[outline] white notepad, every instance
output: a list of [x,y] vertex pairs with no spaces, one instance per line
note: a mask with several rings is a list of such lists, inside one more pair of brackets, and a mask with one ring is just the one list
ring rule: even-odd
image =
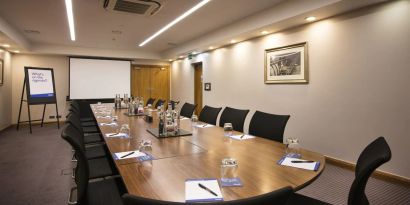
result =
[[203,128],[214,127],[214,125],[208,124],[198,124],[200,125],[195,125],[195,127],[199,128]]
[[124,138],[128,137],[128,134],[124,133],[108,133],[104,135],[107,137],[126,137]]
[[304,161],[306,160],[296,158],[284,157],[282,159],[278,161],[278,164],[286,166],[294,167],[304,169],[310,170],[314,170],[314,171],[318,170],[319,166],[320,166],[320,162],[302,163],[294,163],[291,161]]
[[229,136],[232,138],[238,140],[243,140],[256,138],[254,136],[243,134],[239,135],[235,135]]
[[[121,152],[115,153],[116,158],[118,159],[122,159],[135,158],[145,156],[146,154],[142,152],[136,151],[128,151],[126,152]],[[131,154],[130,154],[131,152],[135,152]],[[126,155],[129,154],[131,155]],[[124,156],[126,157],[123,157]]]
[[[187,179],[185,182],[185,198],[186,202],[204,202],[223,201],[223,199],[219,184],[217,179]],[[204,187],[206,188],[201,188],[200,184]],[[212,194],[211,192],[215,193],[217,195]]]
[[117,123],[113,122],[109,123],[100,123],[100,126],[117,126]]

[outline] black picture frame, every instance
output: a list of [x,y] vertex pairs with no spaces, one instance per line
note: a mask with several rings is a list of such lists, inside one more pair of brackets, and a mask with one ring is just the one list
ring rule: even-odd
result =
[[211,91],[211,83],[204,83],[204,90],[207,91]]

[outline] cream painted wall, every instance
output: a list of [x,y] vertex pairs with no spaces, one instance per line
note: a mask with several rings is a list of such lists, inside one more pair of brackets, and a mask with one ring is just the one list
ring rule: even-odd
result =
[[[395,1],[364,9],[304,26],[240,43],[198,55],[195,59],[176,61],[172,63],[172,99],[193,102],[193,81],[194,75],[192,63],[203,61],[203,82],[212,82],[212,91],[203,93],[204,104],[215,106],[228,106],[251,110],[245,123],[245,131],[247,131],[250,119],[255,110],[278,114],[291,114],[285,133],[285,137],[299,137],[302,147],[333,157],[352,162],[356,162],[358,156],[366,145],[379,136],[385,136],[392,150],[393,156],[392,160],[381,168],[384,171],[410,178],[410,164],[408,160],[410,140],[410,94],[408,90],[410,86],[410,1]],[[308,41],[310,84],[264,84],[264,49]]]
[[2,51],[4,52],[0,52],[0,57],[3,61],[3,67],[4,71],[3,76],[4,82],[2,86],[0,86],[0,131],[6,128],[11,125],[11,117],[12,97],[11,99],[12,93],[12,88],[11,67],[11,54],[6,51]]
[[[54,69],[54,73],[56,92],[58,104],[58,109],[59,113],[62,117],[61,120],[65,120],[65,115],[67,114],[66,107],[67,103],[65,99],[68,94],[69,65],[68,57],[64,56],[40,55],[32,55],[18,54],[13,56],[12,65],[12,81],[13,85],[12,100],[12,123],[16,125],[18,116],[21,94],[23,84],[24,80],[24,66],[52,68]],[[34,105],[30,107],[31,111],[31,119],[41,119],[43,109],[43,105]],[[49,119],[50,115],[56,116],[55,105],[51,104],[46,107],[45,122],[53,121],[57,121],[54,119]],[[24,102],[21,117],[23,121],[28,119],[27,104]]]

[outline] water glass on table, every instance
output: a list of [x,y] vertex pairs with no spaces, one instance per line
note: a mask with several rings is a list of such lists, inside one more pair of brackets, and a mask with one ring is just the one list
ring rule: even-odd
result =
[[197,124],[198,120],[198,119],[197,115],[193,114],[191,117],[192,126],[195,126]]
[[235,178],[237,177],[238,165],[237,161],[235,158],[231,158],[227,157],[229,158],[223,158],[221,161],[221,179],[230,179]]
[[286,151],[286,155],[296,157],[294,158],[299,158],[301,153],[300,152],[300,147],[299,140],[296,138],[287,138]]
[[232,136],[233,130],[233,128],[232,123],[224,123],[223,130],[224,128],[224,136],[228,137]]

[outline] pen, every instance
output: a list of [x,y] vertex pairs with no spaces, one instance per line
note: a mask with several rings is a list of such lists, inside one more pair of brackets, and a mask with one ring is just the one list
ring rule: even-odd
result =
[[123,158],[126,157],[135,153],[134,151],[132,152],[131,152],[119,158]]
[[119,132],[116,133],[108,134],[108,136],[114,136],[120,133],[117,133]]
[[206,124],[201,127],[206,127],[208,125]]
[[245,135],[241,135],[240,139],[242,139],[244,136]]
[[312,163],[315,161],[309,160],[305,160],[307,161],[301,160],[293,160],[290,162],[295,163]]
[[203,189],[216,196],[219,196],[217,194],[205,186],[200,183],[199,182],[198,186]]

